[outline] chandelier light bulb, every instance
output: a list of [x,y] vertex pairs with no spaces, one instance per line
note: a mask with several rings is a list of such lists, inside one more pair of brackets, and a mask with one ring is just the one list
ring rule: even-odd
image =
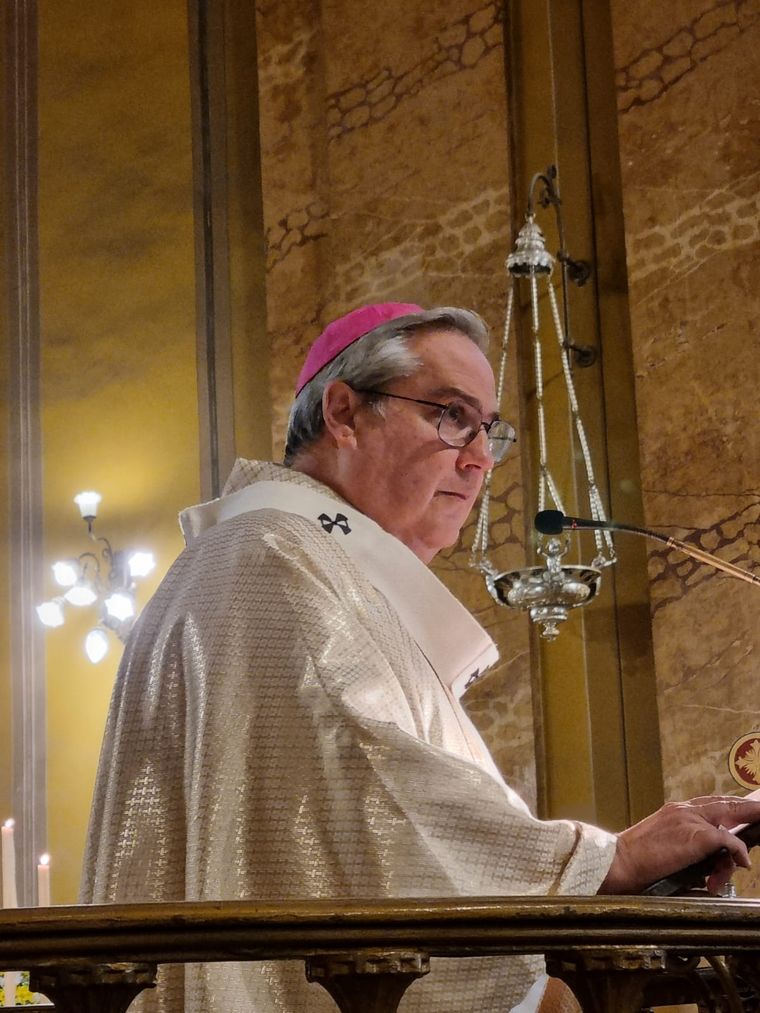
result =
[[84,607],[93,604],[97,599],[97,595],[91,586],[83,582],[78,582],[71,587],[64,595],[65,600],[77,607]]
[[74,501],[79,507],[82,518],[86,520],[97,517],[98,506],[102,498],[100,494],[95,491],[84,491],[79,493],[74,497]]
[[104,630],[97,628],[93,628],[87,635],[85,641],[85,651],[88,658],[94,665],[102,660],[108,652],[109,648],[109,644],[107,635]]
[[76,583],[79,576],[79,571],[72,561],[57,561],[52,567],[54,578],[58,585],[64,587],[70,587]]
[[64,615],[62,606],[59,600],[56,599],[51,601],[45,602],[36,607],[37,614],[44,625],[55,628],[64,624]]
[[135,578],[147,576],[155,567],[155,560],[153,553],[145,551],[136,551],[129,556],[128,563],[128,567],[130,575]]
[[108,596],[104,602],[108,615],[116,619],[122,621],[126,620],[134,616],[135,612],[133,599],[126,593],[117,591]]

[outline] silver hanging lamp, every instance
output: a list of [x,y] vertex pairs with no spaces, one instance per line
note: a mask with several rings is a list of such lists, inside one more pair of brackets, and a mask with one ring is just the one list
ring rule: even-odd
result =
[[[606,517],[594,474],[590,451],[579,409],[570,356],[571,351],[580,366],[592,365],[596,358],[596,349],[575,345],[570,341],[567,290],[568,279],[582,286],[589,276],[589,266],[581,261],[575,261],[566,253],[555,167],[551,165],[545,173],[537,173],[531,181],[526,218],[506,263],[509,281],[503,338],[497,382],[497,402],[501,406],[509,338],[511,333],[515,291],[518,285],[529,285],[539,452],[537,508],[541,512],[550,504],[562,514],[566,512],[561,494],[552,473],[552,453],[548,443],[545,417],[543,353],[539,312],[539,285],[544,284],[549,301],[554,338],[558,341],[563,376],[570,414],[582,457],[590,515],[594,520],[605,521]],[[533,622],[539,624],[542,638],[554,640],[571,610],[593,600],[600,588],[602,570],[617,561],[610,531],[594,531],[596,554],[588,565],[571,565],[563,561],[570,548],[569,538],[537,536],[536,551],[543,562],[538,565],[500,573],[488,556],[488,538],[492,472],[485,481],[470,563],[483,573],[489,593],[503,606],[527,612]],[[539,181],[544,185],[539,202],[543,207],[555,206],[561,249],[556,258],[548,252],[543,234],[535,219],[533,192]],[[552,280],[557,261],[561,263],[564,322],[561,317]]]

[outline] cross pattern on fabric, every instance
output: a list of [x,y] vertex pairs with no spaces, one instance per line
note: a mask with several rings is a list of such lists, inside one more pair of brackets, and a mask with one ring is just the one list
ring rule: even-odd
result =
[[318,518],[324,530],[330,533],[334,527],[338,527],[346,535],[350,533],[351,529],[346,516],[341,513],[337,513],[334,520],[324,513],[321,513]]

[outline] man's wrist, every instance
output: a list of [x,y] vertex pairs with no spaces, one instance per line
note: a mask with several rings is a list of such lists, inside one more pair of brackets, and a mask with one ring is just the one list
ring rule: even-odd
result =
[[626,887],[631,878],[629,866],[630,861],[626,844],[622,834],[617,835],[615,852],[606,876],[598,889],[597,894],[616,894],[630,892]]

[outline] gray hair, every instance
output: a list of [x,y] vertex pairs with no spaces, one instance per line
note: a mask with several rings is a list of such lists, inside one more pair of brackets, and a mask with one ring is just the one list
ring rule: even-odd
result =
[[421,359],[409,348],[408,340],[418,332],[436,329],[457,330],[468,338],[485,354],[488,348],[489,338],[487,325],[476,312],[453,307],[439,307],[419,313],[406,315],[379,325],[357,340],[322,368],[300,391],[292,404],[288,426],[284,464],[290,465],[298,452],[319,437],[324,429],[322,399],[326,384],[338,378],[356,389],[381,387],[392,380],[411,375],[421,366]]

